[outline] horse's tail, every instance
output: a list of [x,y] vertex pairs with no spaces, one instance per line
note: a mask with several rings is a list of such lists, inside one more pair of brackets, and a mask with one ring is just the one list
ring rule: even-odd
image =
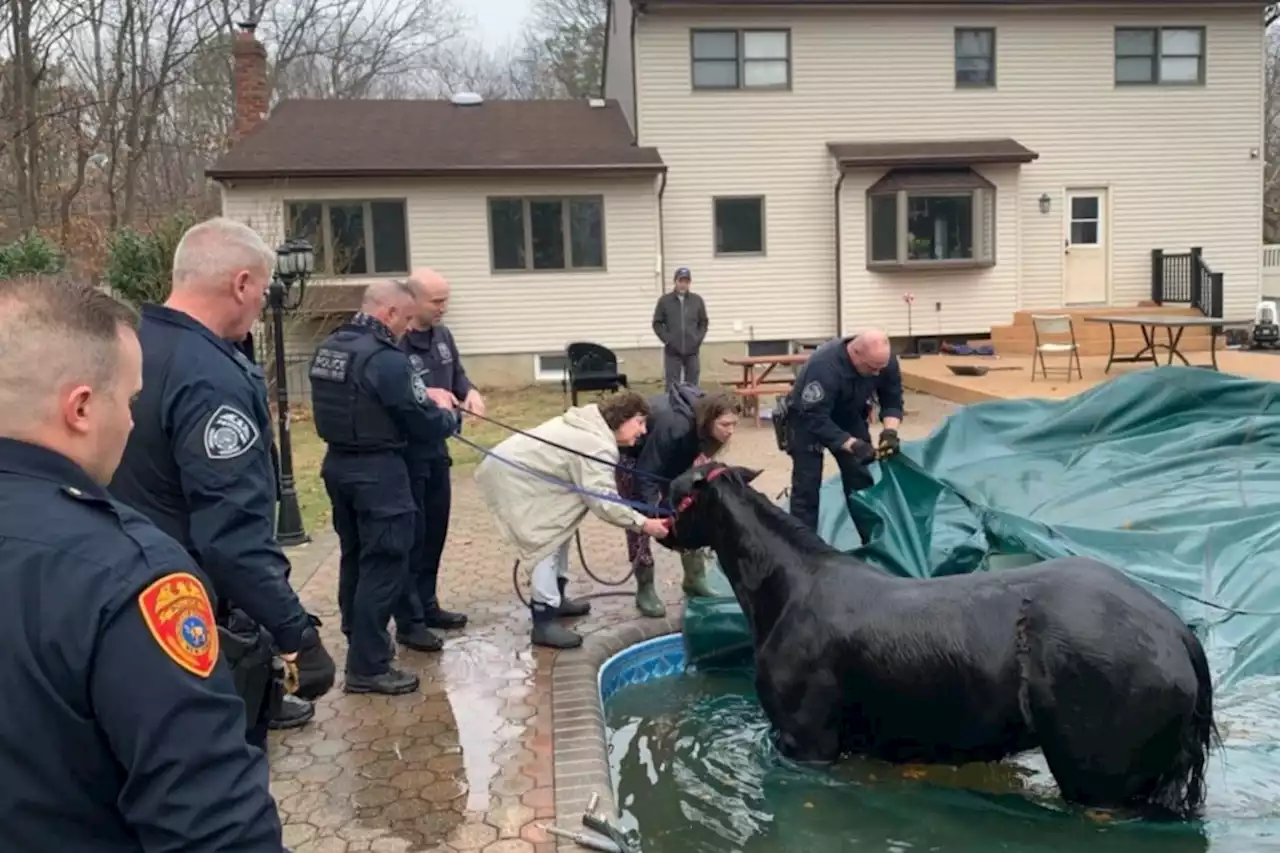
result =
[[1194,818],[1200,814],[1207,795],[1205,781],[1209,752],[1212,745],[1221,746],[1221,739],[1213,715],[1213,689],[1209,665],[1202,645],[1190,627],[1183,632],[1183,641],[1196,677],[1197,685],[1193,711],[1179,734],[1179,750],[1174,760],[1156,782],[1153,800],[1183,818]]

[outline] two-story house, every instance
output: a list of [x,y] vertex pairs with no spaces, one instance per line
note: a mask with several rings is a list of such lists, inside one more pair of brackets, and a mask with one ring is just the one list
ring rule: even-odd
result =
[[903,0],[611,0],[604,95],[621,103],[640,145],[658,149],[669,171],[661,207],[664,267],[689,266],[712,312],[711,342],[823,336],[876,324],[899,336],[908,332],[903,293],[915,294],[914,333],[979,333],[1009,322],[1016,310],[1092,305],[1134,306],[1152,297],[1152,253],[1202,247],[1204,262],[1225,276],[1225,315],[1250,315],[1259,292],[1263,175],[1264,4],[1253,2],[1014,0],[912,2]]

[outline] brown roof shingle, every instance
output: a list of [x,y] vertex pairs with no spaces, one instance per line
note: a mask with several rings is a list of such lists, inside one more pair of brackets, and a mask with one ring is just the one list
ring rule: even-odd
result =
[[828,149],[841,167],[960,167],[979,164],[1026,163],[1037,159],[1040,155],[1012,139],[992,139],[986,140],[876,142],[828,142]]
[[586,100],[490,101],[477,106],[458,106],[448,101],[412,100],[293,100],[280,103],[265,122],[224,153],[205,173],[212,179],[261,178],[418,177],[598,171],[657,173],[666,169],[656,149],[636,147],[627,120],[615,100],[594,108]]

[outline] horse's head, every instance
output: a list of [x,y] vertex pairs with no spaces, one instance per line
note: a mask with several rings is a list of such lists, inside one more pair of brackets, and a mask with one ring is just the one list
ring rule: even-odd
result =
[[712,462],[694,468],[674,480],[670,489],[670,498],[676,514],[670,519],[668,536],[658,541],[674,550],[684,551],[712,546],[711,532],[714,524],[709,509],[719,484],[732,484],[744,489],[761,471],[716,462]]

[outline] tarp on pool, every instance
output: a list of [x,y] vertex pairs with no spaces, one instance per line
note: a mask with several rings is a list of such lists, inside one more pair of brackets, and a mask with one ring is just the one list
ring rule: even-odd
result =
[[[1164,367],[1129,373],[1065,401],[1019,400],[982,403],[961,409],[925,440],[903,445],[902,457],[876,466],[874,486],[845,498],[838,476],[822,486],[819,533],[833,545],[898,575],[922,577],[970,572],[1071,555],[1094,557],[1131,575],[1193,625],[1207,645],[1220,688],[1252,675],[1280,675],[1280,617],[1236,612],[1280,612],[1280,385],[1194,368]],[[723,576],[714,578],[725,597],[690,601],[685,616],[686,647],[691,663],[736,665],[750,660],[749,631]],[[851,518],[858,516],[872,523],[872,542],[862,547]]]

